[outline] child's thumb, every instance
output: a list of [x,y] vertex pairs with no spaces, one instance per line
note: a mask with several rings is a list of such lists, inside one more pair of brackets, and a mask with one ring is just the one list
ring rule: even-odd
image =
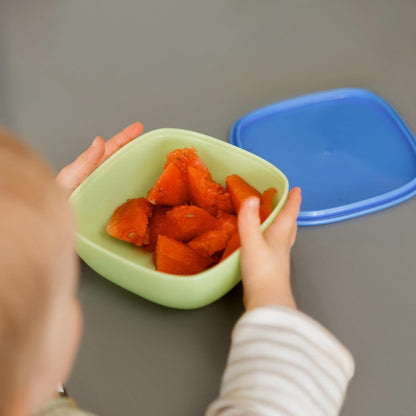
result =
[[264,240],[261,232],[259,212],[259,199],[255,197],[250,197],[243,201],[238,214],[238,223],[241,245],[243,255],[246,250],[249,252],[258,249]]

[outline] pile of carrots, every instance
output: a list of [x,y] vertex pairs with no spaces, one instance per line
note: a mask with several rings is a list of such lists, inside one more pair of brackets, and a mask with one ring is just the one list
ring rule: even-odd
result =
[[154,252],[154,261],[156,270],[167,273],[182,275],[196,274],[222,261],[236,250],[240,245],[237,221],[237,217],[242,201],[248,197],[255,196],[260,199],[260,216],[262,223],[272,211],[272,200],[277,191],[271,187],[261,194],[241,177],[235,174],[226,177],[226,188],[213,180],[211,174],[199,157],[194,148],[175,149],[169,153],[162,174],[146,196],[128,200],[116,209],[106,227],[106,231],[112,236],[140,247],[150,252]]

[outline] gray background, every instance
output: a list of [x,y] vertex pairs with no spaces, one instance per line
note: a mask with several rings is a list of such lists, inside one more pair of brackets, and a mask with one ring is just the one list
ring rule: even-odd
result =
[[[131,1],[89,0],[56,1],[52,0],[3,0],[0,4],[0,122],[14,129],[58,170],[74,159],[98,134],[109,137],[134,120],[142,120],[147,131],[164,126],[192,129],[226,140],[230,125],[240,116],[260,106],[289,97],[329,88],[355,86],[370,89],[383,96],[398,109],[412,130],[416,132],[416,53],[416,2],[402,0],[354,1],[309,0],[273,1],[227,0]],[[301,309],[322,322],[352,350],[357,366],[342,415],[416,415],[415,306],[416,283],[414,262],[416,242],[415,199],[395,207],[375,214],[337,224],[300,229],[293,255],[294,289]],[[217,392],[228,349],[231,328],[242,312],[240,285],[213,305],[194,311],[171,310],[141,299],[104,280],[83,264],[80,294],[85,316],[85,333],[74,372],[67,386],[80,405],[101,415],[200,415]]]

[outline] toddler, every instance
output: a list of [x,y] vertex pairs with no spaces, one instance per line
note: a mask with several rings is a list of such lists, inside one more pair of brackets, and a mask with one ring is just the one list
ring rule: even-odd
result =
[[[54,397],[57,385],[68,378],[79,343],[82,321],[77,297],[78,261],[73,249],[73,222],[66,198],[96,167],[126,143],[139,136],[143,129],[141,123],[134,123],[106,142],[100,137],[74,162],[62,170],[55,179],[49,168],[33,153],[4,131],[0,133],[0,265],[0,416],[81,416],[90,414],[76,408],[72,399]],[[300,188],[293,188],[286,204],[270,227],[262,235],[258,211],[259,201],[255,198],[248,198],[242,206],[238,218],[241,241],[241,264],[245,311],[233,330],[231,347],[218,398],[207,409],[206,416],[272,415],[338,415],[348,383],[354,372],[353,358],[338,340],[317,322],[297,310],[290,283],[290,251],[295,241],[301,197]]]

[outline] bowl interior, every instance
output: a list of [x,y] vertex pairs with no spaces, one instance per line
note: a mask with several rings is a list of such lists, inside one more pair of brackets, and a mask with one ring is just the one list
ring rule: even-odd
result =
[[[288,191],[288,183],[283,174],[274,166],[254,155],[222,141],[189,131],[174,129],[160,129],[145,134],[124,147],[97,169],[71,196],[70,200],[74,209],[77,223],[78,236],[84,239],[97,250],[104,250],[114,256],[133,263],[143,272],[147,271],[160,275],[164,273],[155,272],[151,253],[111,237],[105,232],[105,226],[116,208],[128,199],[145,196],[162,172],[167,153],[177,148],[194,146],[199,156],[209,169],[215,180],[224,185],[226,176],[235,173],[240,175],[261,192],[272,185],[278,189],[278,195],[273,202],[274,207],[283,205]],[[271,218],[262,225],[267,227]]]

